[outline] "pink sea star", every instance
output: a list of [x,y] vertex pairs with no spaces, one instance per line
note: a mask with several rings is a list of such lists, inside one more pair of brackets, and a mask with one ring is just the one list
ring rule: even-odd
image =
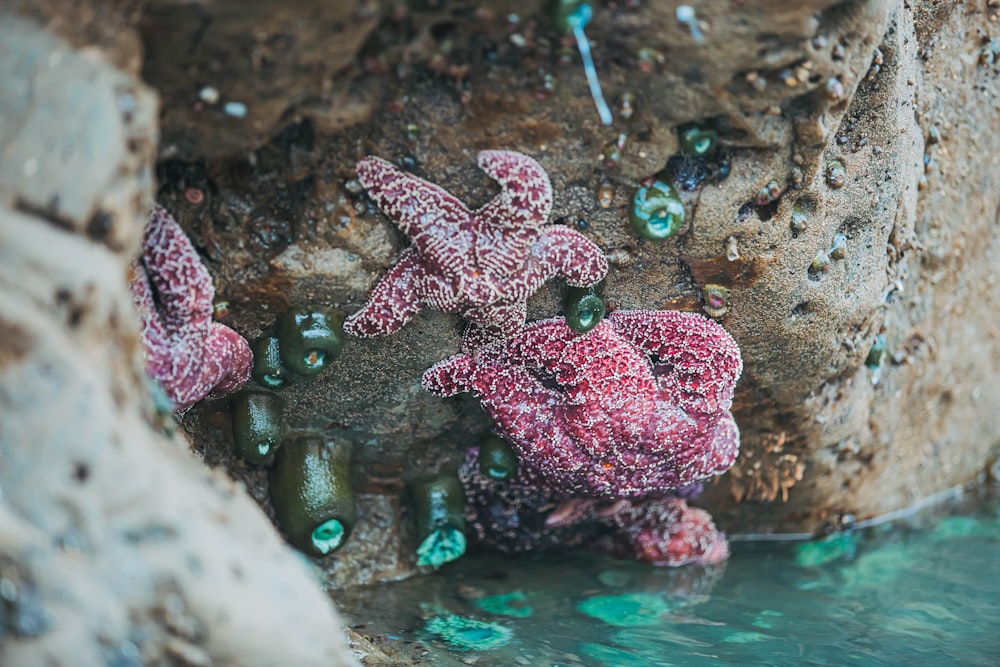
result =
[[729,553],[726,537],[717,530],[708,512],[687,505],[685,498],[690,487],[668,493],[662,497],[611,500],[567,496],[549,487],[536,471],[522,467],[513,479],[498,481],[480,472],[478,447],[467,450],[465,460],[458,471],[466,496],[466,531],[472,544],[509,553],[519,553],[581,547],[660,566],[678,566],[692,563],[711,564],[725,560]]
[[424,307],[459,314],[472,323],[500,329],[505,334],[515,333],[525,321],[525,302],[547,279],[561,275],[571,286],[589,286],[601,281],[607,270],[607,260],[598,246],[577,232],[566,227],[546,225],[552,205],[552,188],[546,172],[535,160],[523,154],[506,151],[483,151],[478,154],[478,166],[501,185],[501,192],[477,210],[471,212],[461,201],[440,187],[401,170],[383,159],[368,156],[356,165],[357,176],[379,208],[413,241],[375,288],[367,304],[345,321],[344,330],[356,336],[386,335],[400,329]]
[[423,385],[430,392],[443,397],[467,391],[475,393],[523,464],[538,471],[548,485],[571,496],[602,498],[636,498],[659,494],[719,474],[731,466],[738,452],[740,434],[729,410],[742,363],[737,344],[720,325],[697,314],[668,311],[615,311],[585,335],[574,334],[561,317],[529,324],[513,337],[486,344],[438,363],[424,374]]
[[234,330],[213,320],[214,288],[211,277],[188,238],[170,214],[161,207],[156,207],[149,216],[144,234],[142,256],[133,263],[130,284],[132,298],[140,314],[142,329],[141,335],[148,374],[160,384],[179,412],[208,396],[218,397],[236,390],[248,380],[252,367],[252,353],[246,340]]
[[622,503],[609,513],[608,519],[618,530],[611,552],[620,555],[630,555],[636,560],[656,565],[675,567],[691,563],[711,564],[725,561],[729,555],[729,547],[724,535],[717,530],[710,514],[702,509],[689,506],[683,498],[675,496]]

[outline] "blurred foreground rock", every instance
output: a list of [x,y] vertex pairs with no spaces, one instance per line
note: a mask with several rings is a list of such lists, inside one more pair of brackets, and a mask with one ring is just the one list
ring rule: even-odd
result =
[[139,356],[137,323],[125,279],[151,199],[157,101],[152,91],[93,52],[81,53],[29,20],[0,13],[0,209],[0,588],[0,663],[7,665],[356,665],[343,640],[340,621],[309,567],[285,546],[239,484],[195,461],[169,416],[153,412]]

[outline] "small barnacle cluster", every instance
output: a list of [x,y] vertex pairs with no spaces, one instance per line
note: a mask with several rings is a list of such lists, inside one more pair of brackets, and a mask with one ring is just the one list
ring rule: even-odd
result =
[[830,262],[842,260],[847,257],[847,237],[842,233],[838,233],[833,236],[830,248],[821,252],[815,257],[808,270],[809,276],[814,279],[818,279],[830,266]]
[[805,465],[798,454],[784,450],[788,436],[783,432],[775,436],[766,436],[757,447],[746,449],[738,464],[730,470],[730,491],[735,501],[752,500],[767,502],[774,501],[780,494],[782,502],[787,502],[789,490],[802,480],[805,469]]

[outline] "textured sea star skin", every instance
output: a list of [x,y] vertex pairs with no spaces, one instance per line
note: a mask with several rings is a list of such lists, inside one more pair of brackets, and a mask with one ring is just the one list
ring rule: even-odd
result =
[[479,471],[478,448],[467,449],[465,461],[459,468],[459,477],[466,494],[466,531],[472,544],[510,554],[543,551],[558,548],[583,547],[659,566],[673,567],[692,563],[711,564],[725,560],[729,553],[727,539],[716,529],[707,511],[687,506],[685,498],[697,489],[689,487],[670,492],[664,497],[614,501],[579,497],[571,498],[547,486],[536,472],[522,467],[514,479],[503,481],[492,480]]
[[711,564],[722,562],[729,557],[729,547],[724,535],[717,530],[709,513],[702,509],[688,506],[682,497],[666,497],[622,504],[609,517],[610,522],[618,528],[612,553],[629,554],[636,560],[654,565],[675,567],[692,563]]
[[379,157],[366,157],[356,165],[357,176],[379,208],[413,241],[374,289],[367,304],[347,319],[343,328],[352,335],[365,337],[384,335],[397,331],[425,307],[460,315],[472,323],[497,328],[506,335],[516,332],[525,320],[525,301],[548,279],[561,275],[571,286],[590,286],[600,281],[608,270],[607,260],[598,246],[577,232],[566,227],[546,225],[553,199],[549,178],[539,163],[524,154],[506,151],[483,151],[478,154],[478,166],[502,186],[499,194],[474,212],[443,188],[401,170]]
[[672,311],[615,311],[586,335],[574,334],[561,318],[532,322],[511,338],[483,345],[440,362],[423,374],[423,387],[441,397],[472,391],[496,424],[497,432],[510,443],[521,462],[538,472],[549,486],[568,495],[592,498],[642,498],[685,486],[728,470],[739,451],[739,431],[729,410],[742,363],[737,344],[720,325],[697,314]]
[[494,480],[482,474],[479,467],[479,451],[476,446],[467,450],[465,459],[457,472],[466,495],[465,516],[467,537],[472,544],[509,554],[542,551],[555,548],[577,546],[609,530],[607,526],[598,522],[591,508],[574,516],[574,520],[551,526],[547,520],[548,514],[561,505],[560,495],[549,488],[538,474],[522,466],[514,479],[503,481]]
[[144,232],[142,256],[133,263],[130,284],[132,298],[139,312],[142,326],[141,339],[143,344],[147,373],[160,384],[178,411],[183,411],[207,396],[218,397],[235,391],[249,379],[253,361],[249,343],[231,328],[213,321],[214,288],[211,277],[188,238],[170,214],[161,207],[156,207],[150,215]]

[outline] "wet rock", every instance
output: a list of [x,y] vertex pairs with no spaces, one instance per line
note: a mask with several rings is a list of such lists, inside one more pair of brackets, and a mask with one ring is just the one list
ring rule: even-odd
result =
[[374,100],[349,89],[351,77],[342,72],[354,61],[360,48],[380,18],[381,9],[378,3],[343,0],[300,0],[290,3],[255,0],[236,4],[222,3],[196,4],[159,1],[149,3],[141,26],[146,54],[142,75],[163,97],[161,154],[172,157],[217,157],[240,154],[258,147],[279,129],[279,121],[291,112],[307,116],[329,133],[367,118]]

